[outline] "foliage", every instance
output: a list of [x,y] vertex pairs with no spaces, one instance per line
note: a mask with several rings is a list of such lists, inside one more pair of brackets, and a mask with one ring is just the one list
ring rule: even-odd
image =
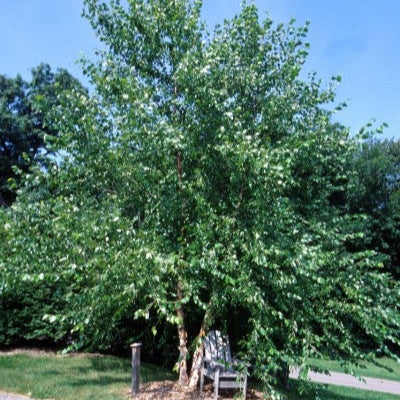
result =
[[[67,330],[63,323],[58,326],[50,324],[43,319],[43,315],[59,313],[68,306],[64,295],[67,282],[54,273],[50,276],[44,276],[51,251],[57,244],[42,243],[41,234],[48,225],[45,207],[35,203],[36,198],[31,198],[26,202],[21,201],[22,213],[26,217],[19,219],[16,213],[0,209],[1,256],[0,261],[0,342],[5,345],[24,340],[40,339],[56,341],[65,336]],[[54,74],[48,65],[42,64],[32,70],[32,79],[30,83],[24,82],[19,75],[14,79],[0,76],[1,113],[0,118],[1,143],[0,152],[0,205],[10,205],[15,199],[16,194],[24,179],[30,177],[29,172],[32,168],[45,171],[50,162],[51,152],[44,139],[58,136],[51,121],[50,110],[59,103],[59,95],[73,89],[80,93],[86,93],[81,84],[64,69],[60,69]],[[44,186],[39,190],[45,190]]]
[[[46,143],[50,152],[56,152],[57,146],[71,142],[68,155],[63,161],[61,153],[56,158],[47,160],[47,169],[33,167],[31,172],[24,176],[25,187],[19,191],[19,199],[10,209],[0,210],[2,240],[0,244],[0,303],[0,342],[4,345],[14,345],[22,340],[55,341],[62,344],[70,344],[72,349],[81,348],[125,352],[126,343],[138,340],[152,348],[154,337],[144,323],[138,324],[131,318],[139,305],[134,303],[134,299],[141,298],[134,286],[126,283],[135,280],[135,268],[131,267],[130,237],[133,231],[130,220],[121,215],[118,197],[111,186],[118,183],[118,161],[109,150],[110,142],[107,135],[110,128],[106,121],[101,119],[101,112],[93,101],[79,91],[64,92],[59,101],[67,102],[54,110],[53,116],[59,118],[67,133],[68,127],[65,116],[69,112],[76,118],[88,119],[88,128],[85,133],[95,146],[87,147],[85,141],[76,142],[66,133]],[[154,355],[148,353],[146,359],[155,359],[171,348],[154,346]],[[159,338],[163,336],[163,326],[159,326],[160,333]],[[170,364],[170,355],[163,359]],[[153,318],[151,322],[154,326],[158,322]],[[107,181],[111,188],[102,186]],[[77,146],[76,155],[72,149]]]
[[358,228],[359,216],[348,213],[336,200],[345,195],[351,174],[347,167],[358,145],[344,126],[332,123],[327,103],[334,100],[335,77],[325,89],[314,75],[303,81],[299,75],[307,53],[306,27],[275,25],[268,19],[261,23],[255,6],[244,4],[241,13],[208,35],[200,19],[201,2],[181,0],[131,0],[127,3],[85,0],[85,14],[106,47],[96,62],[84,61],[84,68],[97,91],[92,97],[77,90],[66,93],[51,115],[59,135],[50,142],[49,149],[60,156],[44,170],[37,168],[27,177],[16,204],[3,215],[8,221],[9,256],[2,291],[13,291],[13,271],[32,274],[34,280],[42,275],[45,281],[62,280],[67,309],[46,318],[70,325],[80,344],[108,344],[124,315],[149,318],[155,335],[164,320],[176,326],[178,333],[180,382],[186,382],[187,334],[196,346],[195,335],[211,326],[228,328],[228,318],[240,315],[236,345],[254,365],[256,374],[270,388],[278,371],[297,364],[307,371],[309,357],[329,356],[340,361],[365,358],[363,338],[368,337],[376,348],[390,355],[387,343],[399,343],[399,289],[388,274],[381,273],[375,254],[353,246],[362,234]]
[[19,75],[15,78],[9,78],[0,74],[0,205],[9,205],[15,200],[15,190],[18,185],[20,174],[28,171],[32,162],[41,162],[41,155],[45,152],[44,135],[57,135],[50,125],[50,121],[46,121],[46,117],[50,108],[57,103],[57,96],[61,91],[76,88],[83,90],[81,84],[64,69],[60,69],[54,74],[48,65],[42,64],[32,70],[32,80],[28,84]]
[[393,274],[396,279],[400,279],[400,160],[400,142],[392,140],[371,140],[364,143],[355,157],[352,167],[354,171],[351,190],[348,195],[348,205],[351,212],[363,213],[368,217],[366,221],[366,233],[364,242],[359,244],[367,248],[371,248],[386,256],[383,261],[386,270]]

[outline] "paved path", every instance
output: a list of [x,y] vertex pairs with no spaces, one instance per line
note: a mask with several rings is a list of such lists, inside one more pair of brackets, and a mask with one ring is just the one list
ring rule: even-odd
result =
[[0,391],[0,400],[34,400],[27,397],[20,395],[13,394]]
[[[309,371],[308,376],[309,380],[313,382],[327,384],[350,387],[374,391],[400,395],[400,382],[373,378],[368,378],[364,377],[363,381],[347,374],[336,372],[330,372],[330,375]],[[297,379],[299,373],[298,369],[291,372],[290,377]]]

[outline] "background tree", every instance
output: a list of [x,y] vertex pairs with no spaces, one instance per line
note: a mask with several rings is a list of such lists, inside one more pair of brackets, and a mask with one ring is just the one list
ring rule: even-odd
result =
[[400,141],[388,140],[370,140],[365,142],[355,156],[352,166],[355,174],[352,180],[351,189],[348,194],[348,204],[351,212],[364,213],[367,217],[365,224],[365,237],[363,242],[358,245],[371,248],[384,255],[383,261],[386,271],[391,272],[396,279],[400,279],[400,213]]
[[[362,234],[355,223],[359,217],[345,213],[335,200],[346,192],[351,175],[347,167],[358,145],[344,126],[332,123],[326,104],[334,100],[335,77],[326,89],[313,74],[307,81],[299,77],[309,46],[304,42],[308,27],[274,25],[270,19],[260,22],[256,6],[244,4],[241,13],[208,35],[200,19],[201,2],[181,0],[116,1],[110,2],[85,0],[85,14],[105,46],[97,61],[83,63],[96,92],[92,97],[74,90],[65,94],[61,105],[53,110],[52,118],[59,135],[49,148],[61,156],[46,170],[37,169],[28,177],[15,206],[3,214],[10,227],[7,234],[11,239],[7,269],[15,262],[22,274],[32,265],[32,276],[47,279],[69,278],[66,295],[72,310],[50,319],[70,322],[79,342],[107,339],[107,326],[115,326],[121,315],[129,310],[137,317],[156,318],[174,325],[177,332],[179,382],[188,384],[190,363],[194,385],[203,335],[211,326],[233,332],[234,344],[255,367],[255,373],[270,388],[278,371],[295,364],[310,369],[309,358],[327,356],[347,362],[369,357],[361,339],[370,338],[375,350],[391,354],[388,344],[399,342],[398,288],[389,275],[380,273],[374,253],[349,247]],[[6,287],[12,291],[14,277],[9,272]],[[23,234],[18,230],[22,220],[29,229]],[[157,322],[152,329],[157,336]]]
[[30,83],[25,82],[20,76],[9,78],[3,75],[0,76],[0,205],[10,205],[15,199],[19,178],[19,173],[26,173],[33,162],[42,162],[41,157],[46,151],[44,143],[44,134],[53,136],[57,134],[50,126],[50,121],[46,121],[46,116],[51,107],[57,104],[57,97],[60,91],[75,88],[83,89],[80,83],[65,70],[61,68],[54,74],[48,65],[42,64],[32,70],[32,79]]

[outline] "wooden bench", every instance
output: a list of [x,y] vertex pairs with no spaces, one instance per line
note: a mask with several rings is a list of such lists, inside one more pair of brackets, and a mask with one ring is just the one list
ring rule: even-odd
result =
[[244,363],[231,357],[231,354],[229,340],[227,336],[222,336],[220,331],[210,331],[204,340],[204,349],[203,366],[201,371],[200,384],[200,391],[203,392],[204,386],[204,376],[214,381],[214,398],[217,399],[219,388],[237,389],[237,388],[241,389],[244,399],[246,398],[247,384],[247,368]]

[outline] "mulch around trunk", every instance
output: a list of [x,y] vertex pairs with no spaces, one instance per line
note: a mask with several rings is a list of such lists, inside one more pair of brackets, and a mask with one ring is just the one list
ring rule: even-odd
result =
[[[159,382],[152,382],[141,384],[140,387],[139,394],[132,396],[129,394],[129,398],[140,400],[214,400],[213,388],[212,384],[205,385],[204,392],[201,394],[197,388],[193,389],[181,387],[176,381],[161,381]],[[235,394],[239,391],[231,390],[220,390],[219,392],[219,398],[225,400],[235,400]],[[247,392],[246,400],[260,400],[264,399],[262,393],[253,389],[249,389]]]

